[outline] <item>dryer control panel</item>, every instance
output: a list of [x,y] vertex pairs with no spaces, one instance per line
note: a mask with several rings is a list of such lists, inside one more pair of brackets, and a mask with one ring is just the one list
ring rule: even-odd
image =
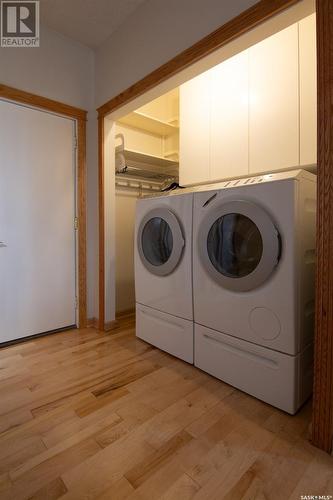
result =
[[268,175],[259,176],[255,177],[243,178],[235,180],[231,180],[224,183],[223,182],[223,187],[225,188],[230,187],[243,186],[251,184],[256,184],[260,183],[264,181],[272,180],[274,176],[274,174],[266,174]]
[[241,187],[261,184],[262,183],[268,183],[277,181],[294,179],[296,180],[304,177],[310,180],[315,181],[317,176],[305,170],[298,169],[289,171],[277,172],[264,174],[251,177],[232,179],[227,180],[210,184],[203,185],[199,185],[192,188],[187,188],[185,191],[191,190],[193,192],[200,192],[214,190],[219,190],[224,189]]

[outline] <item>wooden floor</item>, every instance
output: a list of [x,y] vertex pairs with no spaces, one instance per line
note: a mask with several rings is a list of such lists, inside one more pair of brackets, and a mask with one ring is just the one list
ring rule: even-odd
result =
[[252,398],[135,338],[133,318],[122,319],[119,328],[110,334],[102,334],[92,329],[69,331],[37,339],[0,350],[0,499],[82,499],[181,500],[193,499],[226,500],[300,499],[302,495],[333,495],[333,459],[311,446],[307,439],[311,408],[309,404],[296,416],[292,417]]

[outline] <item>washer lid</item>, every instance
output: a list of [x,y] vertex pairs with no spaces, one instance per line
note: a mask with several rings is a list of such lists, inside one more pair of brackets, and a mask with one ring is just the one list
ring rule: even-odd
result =
[[165,276],[173,272],[180,262],[185,242],[180,224],[177,218],[171,211],[166,208],[157,208],[150,211],[142,220],[139,226],[137,238],[138,251],[143,264],[151,273],[161,276]]
[[235,291],[248,291],[258,287],[267,280],[274,270],[279,260],[281,251],[281,242],[278,231],[268,214],[259,206],[248,201],[238,200],[222,203],[215,206],[202,221],[199,230],[198,250],[202,264],[211,277],[224,288]]

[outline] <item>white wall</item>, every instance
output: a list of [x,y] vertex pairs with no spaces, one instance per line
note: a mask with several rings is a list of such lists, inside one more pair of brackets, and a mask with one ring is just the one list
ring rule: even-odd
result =
[[257,2],[256,0],[148,0],[127,19],[122,25],[96,52],[96,104],[98,107],[173,57]]
[[92,50],[70,39],[44,27],[41,27],[40,48],[0,48],[0,83],[60,101],[89,111],[87,152],[88,206],[88,317],[97,316],[96,282],[97,274],[97,246],[98,242],[97,227],[97,147],[96,118],[94,110],[94,54]]
[[104,158],[105,162],[104,169],[104,213],[105,235],[105,258],[104,262],[105,268],[105,316],[104,320],[107,325],[115,319],[115,305],[116,283],[116,259],[115,236],[116,226],[115,222],[116,202],[114,193],[115,191],[115,156],[114,151],[116,142],[115,137],[116,127],[114,122],[107,117],[104,121]]
[[131,309],[135,309],[134,273],[134,236],[135,218],[136,202],[140,193],[135,190],[116,188],[116,229],[115,233],[116,249],[116,313],[122,312]]
[[93,51],[82,45],[41,25],[40,48],[0,48],[0,79],[1,83],[9,85],[64,102],[71,105],[83,108],[93,108],[93,90],[91,84],[91,80],[93,73]]

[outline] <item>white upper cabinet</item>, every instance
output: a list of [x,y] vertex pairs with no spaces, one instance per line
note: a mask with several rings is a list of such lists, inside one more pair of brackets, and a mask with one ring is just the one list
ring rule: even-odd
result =
[[204,182],[209,179],[210,161],[210,108],[211,94],[210,90],[211,84],[211,72],[209,71],[183,84],[180,88],[180,139],[179,160],[180,164],[179,173],[179,179],[180,185],[189,185]]
[[244,51],[212,69],[211,134],[210,157],[210,180],[217,180],[232,176],[235,177],[248,174],[248,51]]
[[317,160],[317,96],[316,73],[316,16],[313,14],[299,22],[299,59],[300,81],[300,165],[309,165],[316,164]]
[[214,181],[246,175],[316,164],[316,38],[315,13],[240,53],[183,85],[180,92],[180,184],[187,185]]
[[249,89],[250,94],[249,125],[249,169],[250,173],[271,171],[299,165],[299,94],[298,71],[298,25],[295,24],[257,44],[249,49],[250,84]]

